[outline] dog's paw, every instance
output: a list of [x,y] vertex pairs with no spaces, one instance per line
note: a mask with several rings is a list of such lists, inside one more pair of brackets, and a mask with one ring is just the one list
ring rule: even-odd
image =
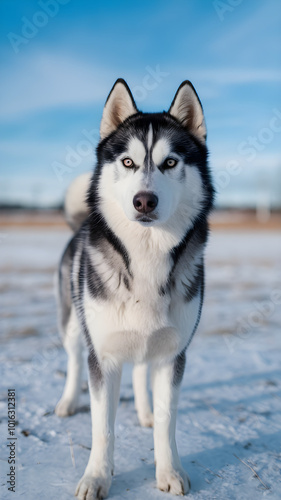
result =
[[153,427],[154,423],[154,420],[153,413],[151,411],[141,414],[139,412],[138,416],[139,422],[142,427]]
[[102,500],[106,498],[108,494],[111,483],[111,477],[96,477],[86,474],[85,473],[78,484],[75,494],[78,498],[78,500]]
[[156,475],[157,483],[157,487],[162,491],[169,492],[175,495],[184,495],[188,493],[190,489],[190,482],[189,478],[187,474],[183,469],[177,470],[172,469],[170,470],[165,470],[157,471]]
[[74,414],[76,409],[76,402],[61,398],[61,399],[56,406],[55,411],[56,415],[60,417],[66,417]]

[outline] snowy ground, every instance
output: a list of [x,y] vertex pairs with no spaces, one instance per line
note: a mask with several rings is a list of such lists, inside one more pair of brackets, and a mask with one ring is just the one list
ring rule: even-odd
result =
[[[177,428],[177,438],[183,465],[190,475],[192,487],[189,499],[281,499],[281,283],[281,232],[257,232],[213,232],[207,254],[207,287],[204,311],[200,327],[188,353],[188,361],[181,392]],[[14,230],[0,233],[1,346],[0,401],[1,419],[0,423],[1,449],[0,453],[1,499],[20,498],[31,500],[71,499],[78,481],[84,470],[89,454],[91,426],[87,390],[82,394],[80,411],[71,418],[61,419],[54,415],[53,410],[63,388],[66,364],[66,356],[61,346],[56,327],[56,313],[53,292],[53,275],[60,253],[70,233],[63,230]],[[169,499],[170,495],[157,491],[154,476],[153,451],[153,430],[139,428],[134,408],[130,366],[125,366],[116,426],[115,474],[109,498],[140,500],[145,499]],[[7,491],[7,388],[15,388],[17,393],[17,482],[15,494]]]

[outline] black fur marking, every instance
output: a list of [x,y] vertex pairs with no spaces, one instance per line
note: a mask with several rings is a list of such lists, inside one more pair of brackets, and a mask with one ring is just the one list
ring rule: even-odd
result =
[[195,226],[194,226],[189,230],[188,230],[186,234],[179,244],[172,249],[170,253],[173,261],[173,266],[171,271],[171,275],[172,274],[181,256],[186,248],[188,244],[195,232]]
[[130,285],[128,277],[125,275],[123,277],[123,281],[125,286],[128,291],[130,291]]
[[203,264],[201,264],[197,266],[197,271],[196,273],[193,277],[190,284],[188,284],[184,283],[182,279],[181,281],[184,288],[184,297],[186,302],[190,302],[193,298],[197,296],[203,280],[204,272]]
[[[146,150],[146,155],[144,161],[144,172],[148,175],[152,173],[155,167],[154,166],[152,158],[152,153],[155,142],[154,139],[155,139],[152,124],[150,123],[148,127],[147,134],[147,135],[143,144]],[[152,141],[150,149],[147,148],[148,135],[150,127],[152,127]]]
[[185,348],[181,353],[177,355],[174,361],[174,365],[173,370],[174,368],[173,379],[173,384],[174,386],[178,386],[181,382],[183,377],[186,361],[186,357]]
[[90,379],[90,383],[93,384],[93,388],[98,390],[101,386],[103,381],[103,376],[98,358],[97,359],[96,353],[93,347],[92,347],[89,352],[88,359],[88,364]]
[[71,311],[71,285],[69,282],[69,277],[71,270],[72,262],[76,247],[76,240],[74,236],[67,246],[64,252],[59,265],[59,297],[61,318],[60,318],[63,334],[69,319]]
[[186,234],[179,244],[172,249],[171,254],[173,261],[173,267],[171,271],[171,276],[180,258],[190,242],[193,241],[197,245],[204,244],[207,242],[208,234],[208,223],[206,218],[200,215],[199,215],[194,223],[193,227],[189,230],[188,230]]
[[200,303],[197,318],[191,335],[186,346],[180,354],[175,358],[174,363],[173,385],[177,386],[181,383],[184,372],[186,360],[186,351],[190,344],[197,329],[201,316],[204,297],[204,264],[202,264],[201,274],[200,291]]
[[188,245],[193,243],[197,245],[204,244],[206,243],[208,235],[208,224],[206,219],[201,220],[198,218],[194,225],[186,234],[177,246],[176,246],[171,250],[170,254],[172,258],[173,264],[168,277],[166,284],[161,286],[159,290],[159,295],[165,295],[175,284],[173,276],[177,265],[181,257],[186,249]]
[[79,303],[80,305],[83,301],[84,291],[85,268],[85,258],[86,252],[84,247],[83,247],[80,259],[80,264],[78,276],[78,297]]
[[198,325],[200,321],[202,310],[204,298],[205,283],[204,274],[204,264],[202,267],[202,276],[200,292],[200,303],[197,317],[196,322],[191,335],[187,344],[186,349],[188,348],[196,332]]
[[144,161],[144,167],[143,171],[146,176],[146,182],[150,182],[151,175],[154,169],[152,158],[152,153],[150,150],[150,152],[146,154]]
[[98,273],[95,268],[90,262],[90,260],[88,256],[87,257],[87,270],[86,277],[88,289],[92,297],[97,298],[106,299],[107,295],[105,287]]
[[78,277],[78,289],[76,293],[74,284],[72,279],[72,286],[73,300],[75,304],[82,329],[86,342],[89,351],[88,362],[89,368],[90,380],[94,388],[99,389],[103,381],[103,376],[100,364],[95,351],[88,328],[86,322],[83,305],[84,287],[86,276],[86,253],[85,248],[83,248],[80,260],[80,265]]

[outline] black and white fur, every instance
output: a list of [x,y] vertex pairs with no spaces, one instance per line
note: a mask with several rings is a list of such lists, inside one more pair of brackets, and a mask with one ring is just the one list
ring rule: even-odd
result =
[[[156,476],[158,488],[178,495],[187,493],[190,486],[188,477],[181,465],[175,441],[176,412],[180,386],[185,366],[185,352],[196,330],[200,317],[204,291],[204,249],[208,234],[207,218],[213,202],[213,190],[207,163],[206,132],[202,106],[192,84],[186,81],[180,86],[168,112],[149,114],[138,111],[127,84],[121,78],[115,84],[105,104],[100,129],[101,140],[97,148],[97,165],[90,181],[86,175],[72,187],[67,199],[67,211],[75,227],[85,219],[66,249],[61,261],[59,273],[59,307],[60,325],[68,358],[67,377],[64,392],[56,408],[57,416],[67,416],[76,411],[81,382],[82,336],[85,340],[89,351],[88,363],[92,421],[92,449],[86,470],[77,487],[76,494],[80,500],[100,499],[108,495],[113,471],[114,423],[118,402],[122,364],[127,361],[134,361],[133,382],[136,408],[141,426],[154,426]],[[150,406],[146,387],[147,366],[151,368],[154,418]],[[87,206],[83,200],[88,184]]]

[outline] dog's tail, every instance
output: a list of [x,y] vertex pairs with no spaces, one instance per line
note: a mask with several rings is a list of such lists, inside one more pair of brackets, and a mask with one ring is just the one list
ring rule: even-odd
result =
[[84,173],[75,179],[70,185],[68,189],[66,194],[64,207],[66,220],[70,227],[75,232],[79,229],[84,221],[87,217],[88,213],[88,208],[86,202],[86,198],[89,186],[90,186],[91,173]]

